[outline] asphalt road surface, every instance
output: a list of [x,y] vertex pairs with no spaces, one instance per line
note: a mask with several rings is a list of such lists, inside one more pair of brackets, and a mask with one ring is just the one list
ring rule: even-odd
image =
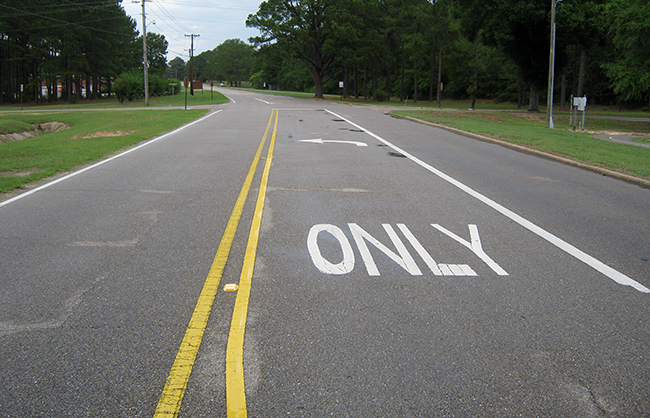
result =
[[650,190],[587,171],[389,116],[375,109],[225,90],[232,102],[218,107],[200,121],[0,207],[0,416],[15,417],[226,417],[518,417],[650,417]]

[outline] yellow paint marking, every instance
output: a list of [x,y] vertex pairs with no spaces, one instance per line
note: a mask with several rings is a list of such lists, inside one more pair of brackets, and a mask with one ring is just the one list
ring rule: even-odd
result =
[[273,113],[272,113],[263,136],[238,197],[223,235],[216,254],[182,341],[154,414],[154,418],[171,417],[176,417],[180,409],[189,378],[198,352],[211,311],[212,307],[230,251],[232,244],[259,160],[273,120]]
[[272,160],[278,122],[278,112],[276,108],[275,113],[276,118],[272,136],[262,177],[253,219],[249,235],[245,257],[240,278],[238,292],[234,307],[226,354],[226,383],[227,413],[229,418],[247,418],[247,412],[244,379],[243,360],[243,353],[244,337],[251,286],[263,210],[269,173]]

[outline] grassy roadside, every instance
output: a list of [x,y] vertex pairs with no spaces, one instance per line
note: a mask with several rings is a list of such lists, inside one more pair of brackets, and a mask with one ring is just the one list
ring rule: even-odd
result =
[[[108,109],[146,107],[144,99],[140,99],[129,102],[121,103],[114,97],[91,100],[87,100],[83,99],[77,103],[73,104],[65,102],[53,102],[41,104],[28,103],[23,105],[23,110],[72,109]],[[211,91],[209,85],[205,85],[205,90],[195,90],[194,95],[187,94],[187,107],[195,106],[212,105],[226,103],[230,100],[217,91]],[[163,107],[184,108],[185,104],[185,88],[175,88],[175,92],[174,96],[150,97],[150,107]],[[9,106],[0,106],[0,111],[12,111],[21,110],[20,104],[14,104]]]
[[589,119],[587,123],[588,132],[575,132],[568,130],[569,122],[568,116],[554,116],[555,125],[557,129],[551,130],[546,127],[545,115],[524,113],[498,112],[471,112],[465,111],[443,112],[431,110],[397,110],[394,114],[407,116],[504,141],[537,150],[561,156],[592,166],[601,167],[650,181],[650,148],[616,143],[595,138],[596,133],[631,133],[650,137],[650,124],[646,123],[603,119]]
[[12,142],[0,143],[0,198],[6,193],[25,187],[29,184],[60,173],[67,172],[99,160],[143,141],[160,135],[192,121],[207,113],[206,109],[188,110],[127,110],[116,112],[47,112],[46,107],[43,112],[33,113],[0,113],[0,132],[19,132],[37,123],[58,122],[71,126],[62,131],[43,134],[39,136]]

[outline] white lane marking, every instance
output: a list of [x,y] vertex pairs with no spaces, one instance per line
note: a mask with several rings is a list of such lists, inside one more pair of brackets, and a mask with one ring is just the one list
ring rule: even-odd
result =
[[[328,224],[319,224],[313,226],[310,230],[308,237],[308,249],[314,263],[318,270],[326,274],[342,275],[350,272],[354,269],[355,261],[354,253],[349,241],[341,229],[336,226]],[[334,264],[325,259],[322,255],[318,246],[317,240],[319,232],[327,232],[337,239],[341,247],[343,254],[343,259],[339,264]]]
[[273,103],[263,100],[264,99],[255,98],[255,100],[262,102],[266,104],[271,104]]
[[150,140],[140,145],[125,151],[121,153],[74,172],[33,189],[0,203],[0,207],[7,205],[37,192],[48,188],[56,184],[64,181],[90,170],[116,159],[121,157],[141,148],[145,147],[165,138],[181,131],[214,115],[222,111],[224,109],[220,109],[201,118],[187,124],[156,138]]
[[236,103],[236,101],[232,98],[222,93],[224,96],[225,97],[229,100],[234,103]]
[[360,227],[355,223],[349,223],[348,225],[366,266],[369,276],[379,276],[380,274],[372,256],[366,244],[366,240],[385,254],[412,275],[423,275],[403,243],[397,235],[391,225],[387,224],[381,224],[384,228],[397,250],[399,255],[392,251],[367,232]]
[[477,226],[472,224],[468,224],[470,235],[471,243],[465,240],[448,230],[438,224],[432,224],[433,227],[442,232],[451,238],[452,238],[469,249],[473,252],[483,261],[496,273],[501,276],[506,276],[509,274],[489,257],[483,250]]
[[377,135],[355,123],[331,111],[325,109],[325,111],[333,116],[344,120],[353,126],[362,130],[372,137],[396,151],[402,154],[417,164],[444,180],[455,186],[480,201],[537,235],[603,274],[617,283],[626,286],[630,286],[643,293],[650,293],[650,289],[636,281],[587,254],[570,244],[501,205],[451,177]]
[[406,226],[405,224],[401,223],[397,225],[398,227],[407,239],[412,246],[420,256],[432,272],[437,276],[443,275],[435,261],[427,251],[417,239]]
[[325,140],[321,138],[317,139],[315,139],[299,140],[299,142],[320,144],[329,143],[351,144],[355,145],[359,147],[365,147],[369,146],[365,143],[357,141],[334,140]]

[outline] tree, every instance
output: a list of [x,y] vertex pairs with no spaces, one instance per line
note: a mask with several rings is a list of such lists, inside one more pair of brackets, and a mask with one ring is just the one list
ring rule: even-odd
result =
[[260,4],[258,12],[254,15],[249,15],[246,22],[248,27],[254,27],[260,29],[261,35],[250,39],[256,45],[260,45],[275,42],[285,50],[305,63],[315,84],[315,97],[323,98],[323,84],[330,78],[333,73],[332,65],[336,57],[338,36],[334,28],[335,20],[339,12],[338,8],[344,5],[344,0],[268,0]]
[[614,59],[604,65],[608,75],[613,83],[614,91],[625,100],[640,100],[646,94],[650,95],[650,4],[645,0],[613,0],[604,6],[609,32],[612,37],[615,48]]
[[[151,32],[147,32],[147,57],[150,70],[161,75],[167,69],[167,60],[166,58],[168,46],[168,42],[163,35]],[[137,42],[142,44],[142,36],[139,36]]]
[[186,65],[183,59],[179,57],[175,57],[170,61],[168,66],[165,72],[165,76],[168,78],[183,79],[186,75]]
[[237,85],[240,81],[249,79],[251,72],[251,68],[253,63],[254,47],[239,39],[228,39],[215,48],[212,66],[216,79],[222,79],[230,81],[232,85]]
[[[530,98],[529,111],[539,111],[539,87],[544,85],[548,75],[548,71],[550,19],[550,1],[544,0],[458,0],[464,12],[461,18],[461,24],[465,33],[470,39],[475,40],[479,30],[483,29],[483,36],[486,44],[499,47],[515,62],[524,81],[530,85]],[[558,50],[562,47],[558,38]]]
[[61,84],[64,99],[77,99],[81,97],[82,81],[86,83],[87,90],[93,95],[99,92],[101,82],[109,82],[125,69],[138,64],[133,61],[135,46],[134,41],[137,35],[135,21],[126,15],[118,0],[81,0],[73,2],[64,2],[57,0],[0,0],[0,102],[19,100],[20,84],[25,86],[25,99],[40,100],[42,95],[41,85],[46,85],[50,98],[56,98],[58,89]]

